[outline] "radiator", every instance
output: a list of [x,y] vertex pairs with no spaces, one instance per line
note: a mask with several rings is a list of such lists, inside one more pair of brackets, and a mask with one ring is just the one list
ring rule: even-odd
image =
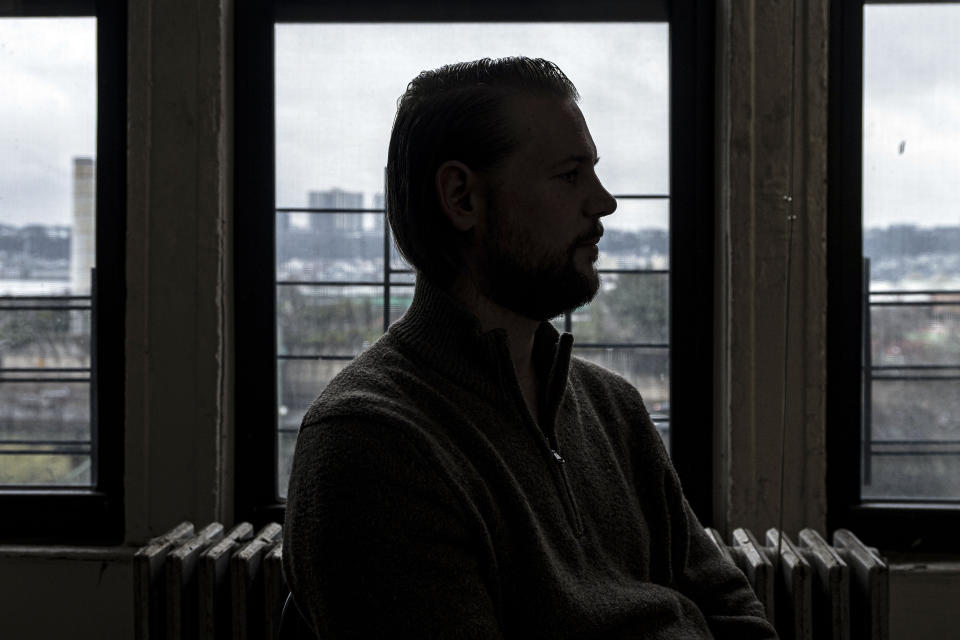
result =
[[[277,640],[282,607],[288,592],[281,570],[281,525],[272,522],[256,533],[249,523],[238,524],[229,531],[216,522],[198,531],[186,521],[138,550],[134,557],[135,621],[136,639]],[[744,572],[782,640],[888,640],[888,568],[876,550],[866,546],[848,530],[835,531],[832,547],[812,529],[801,530],[796,544],[785,534],[781,543],[777,529],[770,529],[761,543],[748,529],[735,529],[728,544],[715,529],[706,531],[723,554]]]
[[746,575],[782,640],[889,640],[889,575],[887,565],[875,549],[866,546],[848,530],[840,529],[834,533],[832,547],[813,529],[801,530],[796,545],[785,533],[781,542],[778,529],[769,529],[762,544],[747,529],[734,529],[728,545],[716,530],[706,529],[712,540]]
[[134,589],[135,637],[139,640],[187,640],[191,639],[232,640],[276,640],[279,629],[281,611],[288,592],[281,570],[281,526],[273,522],[255,533],[250,523],[240,523],[227,532],[220,523],[213,523],[197,532],[192,523],[185,522],[139,549],[134,556]]

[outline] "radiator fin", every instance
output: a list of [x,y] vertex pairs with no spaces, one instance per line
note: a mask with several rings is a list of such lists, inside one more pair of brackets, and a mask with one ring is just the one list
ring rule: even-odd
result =
[[166,592],[164,578],[164,564],[168,553],[194,534],[194,525],[189,522],[183,522],[165,534],[152,539],[135,553],[133,565],[135,597],[134,602],[135,633],[137,638],[166,638],[166,633]]
[[180,640],[192,640],[198,637],[198,613],[199,595],[197,587],[197,569],[202,551],[223,539],[224,527],[219,523],[212,523],[171,552],[166,558],[167,622],[167,632],[168,638]]
[[269,523],[256,536],[230,557],[230,573],[233,640],[265,640],[271,638],[267,633],[267,628],[272,626],[267,619],[268,612],[264,610],[264,557],[282,538],[282,527],[276,523]]
[[219,542],[208,549],[201,555],[198,577],[198,587],[200,606],[199,632],[201,638],[216,640],[231,640],[231,619],[229,565],[231,555],[245,542],[253,537],[253,525],[244,522],[237,525]]

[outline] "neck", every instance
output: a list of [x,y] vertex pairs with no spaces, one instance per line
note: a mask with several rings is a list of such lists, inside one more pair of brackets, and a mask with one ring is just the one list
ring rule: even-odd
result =
[[458,278],[451,289],[451,294],[463,305],[478,318],[482,331],[487,331],[499,328],[504,330],[507,335],[511,359],[518,381],[531,414],[536,421],[538,403],[536,374],[532,360],[532,355],[535,336],[540,322],[512,311],[496,303],[481,293],[469,278]]

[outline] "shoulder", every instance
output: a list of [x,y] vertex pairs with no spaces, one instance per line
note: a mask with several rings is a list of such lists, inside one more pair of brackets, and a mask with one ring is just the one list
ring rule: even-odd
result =
[[383,419],[401,417],[412,407],[406,400],[427,384],[424,375],[424,369],[411,359],[390,334],[386,334],[373,345],[354,359],[333,377],[313,402],[303,418],[302,428],[333,418]]
[[602,398],[607,401],[636,407],[644,405],[639,392],[629,381],[619,374],[591,361],[572,355],[568,383],[570,388],[579,395]]
[[338,466],[329,459],[334,457],[349,467],[362,459],[370,462],[374,468],[385,461],[397,461],[400,451],[407,451],[411,460],[418,458],[445,469],[456,469],[463,455],[451,441],[440,416],[453,415],[449,407],[452,400],[443,393],[443,383],[435,372],[406,351],[389,332],[348,364],[329,382],[304,415],[298,435],[296,455],[304,459],[321,459],[326,466]]
[[574,398],[582,414],[589,414],[598,425],[603,425],[613,438],[625,438],[625,444],[629,449],[665,459],[662,440],[650,417],[642,397],[637,388],[623,376],[591,361],[578,357],[572,357],[570,366],[567,390]]

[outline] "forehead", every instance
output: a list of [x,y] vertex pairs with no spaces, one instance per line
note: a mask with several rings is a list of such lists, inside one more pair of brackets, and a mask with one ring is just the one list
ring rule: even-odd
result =
[[510,128],[518,143],[517,154],[549,163],[571,156],[579,156],[596,157],[596,148],[580,109],[573,100],[553,97],[533,96],[515,96],[508,99],[505,105],[505,112]]

